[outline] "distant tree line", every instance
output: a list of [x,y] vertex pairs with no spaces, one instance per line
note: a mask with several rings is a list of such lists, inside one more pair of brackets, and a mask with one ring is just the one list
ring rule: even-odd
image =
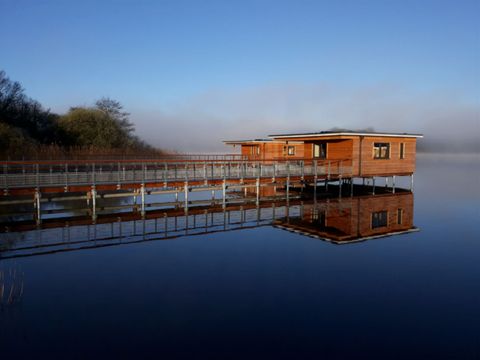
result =
[[9,79],[4,71],[0,71],[0,157],[5,158],[19,159],[17,158],[85,157],[91,155],[117,156],[158,155],[161,151],[148,145],[139,139],[134,133],[134,126],[129,119],[129,113],[125,112],[122,105],[118,101],[108,98],[100,98],[92,107],[73,107],[65,114],[56,114],[45,108],[37,101],[28,97],[20,83]]

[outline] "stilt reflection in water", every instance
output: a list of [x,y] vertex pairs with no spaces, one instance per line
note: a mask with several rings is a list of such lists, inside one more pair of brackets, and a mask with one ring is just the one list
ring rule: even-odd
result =
[[148,241],[174,239],[182,237],[265,226],[271,226],[309,236],[341,244],[416,231],[413,221],[414,198],[411,192],[398,189],[395,193],[387,191],[373,195],[366,192],[361,195],[349,197],[341,197],[274,199],[270,197],[239,198],[233,204],[215,200],[209,205],[195,206],[188,208],[173,208],[148,211],[136,211],[98,215],[93,223],[90,216],[80,216],[68,218],[46,220],[40,226],[30,222],[13,223],[3,228],[9,231],[0,234],[0,259],[82,249]]

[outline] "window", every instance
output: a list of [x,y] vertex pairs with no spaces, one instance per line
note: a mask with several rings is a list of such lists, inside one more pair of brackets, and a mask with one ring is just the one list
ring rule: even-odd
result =
[[400,143],[399,154],[399,158],[401,159],[405,159],[405,143]]
[[250,149],[250,154],[253,155],[259,155],[260,153],[260,147],[258,146],[251,146]]
[[388,212],[386,211],[381,211],[377,212],[373,212],[372,215],[371,227],[374,229],[382,227],[386,227],[388,222]]
[[390,157],[390,144],[388,143],[374,143],[374,149],[373,147],[374,153],[374,159],[389,159]]
[[288,146],[287,150],[287,154],[290,155],[295,155],[295,146]]
[[403,209],[399,208],[397,211],[397,224],[400,225],[402,224],[403,220]]
[[316,158],[322,159],[326,159],[327,149],[327,143],[321,143],[319,144],[314,144],[313,147],[313,157]]
[[325,210],[315,208],[312,215],[312,224],[319,230],[325,229],[326,227],[326,214]]

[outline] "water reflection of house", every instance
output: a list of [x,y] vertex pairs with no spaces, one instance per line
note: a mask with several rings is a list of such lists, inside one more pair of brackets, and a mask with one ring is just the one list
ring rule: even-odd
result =
[[343,161],[345,166],[352,166],[352,176],[357,177],[396,175],[406,175],[415,173],[416,139],[424,136],[419,134],[337,131],[323,131],[314,133],[271,135],[266,139],[230,141],[225,141],[226,145],[240,146],[241,154],[252,160],[310,160]]
[[302,216],[295,218],[285,218],[275,222],[276,227],[306,235],[331,241],[339,244],[366,240],[377,237],[409,232],[418,230],[413,226],[413,195],[410,191],[401,193],[347,198],[338,200],[331,200],[304,205]]

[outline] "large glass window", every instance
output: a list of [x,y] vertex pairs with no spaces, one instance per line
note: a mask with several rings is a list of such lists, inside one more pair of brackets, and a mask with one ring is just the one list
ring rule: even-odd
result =
[[326,159],[327,151],[327,143],[321,143],[319,144],[314,144],[313,147],[313,157],[315,158],[322,159]]
[[378,228],[381,227],[386,227],[388,224],[388,212],[386,211],[381,211],[377,212],[373,212],[372,215],[372,221],[371,225],[372,229]]
[[390,144],[388,143],[374,143],[374,149],[373,147],[374,153],[374,159],[389,159],[390,157]]
[[290,155],[295,155],[295,146],[288,146],[287,150],[287,154]]

